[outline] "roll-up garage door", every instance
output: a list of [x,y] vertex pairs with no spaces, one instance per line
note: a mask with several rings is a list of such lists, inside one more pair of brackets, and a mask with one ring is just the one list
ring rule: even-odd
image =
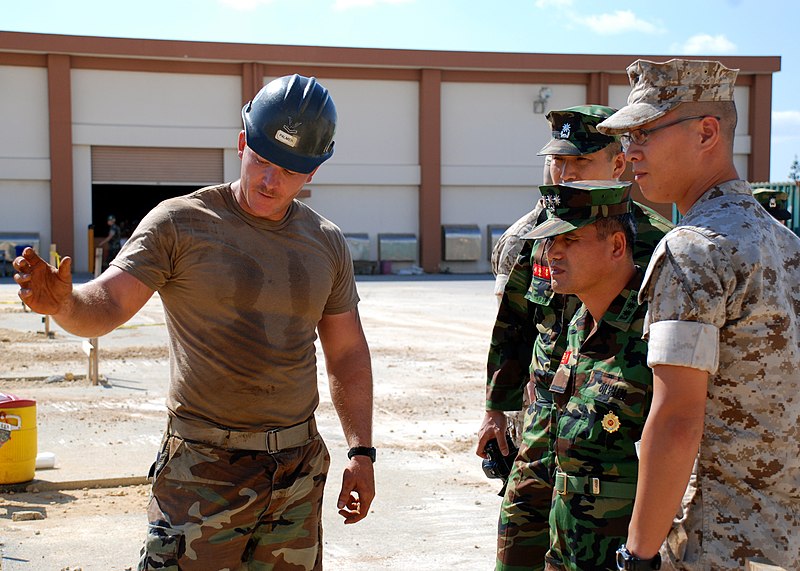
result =
[[92,183],[97,184],[140,184],[205,185],[223,182],[223,149],[133,147],[115,147],[97,146],[92,148]]

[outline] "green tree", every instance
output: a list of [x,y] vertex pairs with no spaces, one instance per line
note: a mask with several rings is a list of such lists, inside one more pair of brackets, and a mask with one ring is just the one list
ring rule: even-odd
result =
[[795,155],[794,160],[790,167],[789,175],[789,179],[796,182],[800,179],[800,162],[797,155]]

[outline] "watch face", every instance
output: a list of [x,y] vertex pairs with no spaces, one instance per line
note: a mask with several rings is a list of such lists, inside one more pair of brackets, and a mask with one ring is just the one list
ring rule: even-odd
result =
[[617,569],[620,570],[624,570],[625,568],[625,562],[624,557],[620,550],[619,549],[616,553],[616,561]]
[[618,549],[616,553],[616,562],[618,571],[623,571],[628,568],[627,563],[631,560],[632,556],[627,550],[627,549],[624,545]]

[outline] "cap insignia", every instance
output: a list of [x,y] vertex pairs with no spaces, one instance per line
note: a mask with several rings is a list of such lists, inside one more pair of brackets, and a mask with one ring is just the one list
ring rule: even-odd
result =
[[558,205],[560,205],[560,197],[556,195],[549,195],[544,197],[545,207],[550,210],[555,210]]
[[297,135],[297,128],[303,124],[301,123],[294,123],[290,115],[287,119],[287,123],[282,128],[288,133],[293,135]]

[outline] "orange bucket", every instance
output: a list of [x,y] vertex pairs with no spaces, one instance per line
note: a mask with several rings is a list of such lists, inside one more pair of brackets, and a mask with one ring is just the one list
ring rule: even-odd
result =
[[0,393],[0,484],[11,484],[29,481],[34,478],[37,453],[36,402],[33,400],[20,398],[10,394]]

